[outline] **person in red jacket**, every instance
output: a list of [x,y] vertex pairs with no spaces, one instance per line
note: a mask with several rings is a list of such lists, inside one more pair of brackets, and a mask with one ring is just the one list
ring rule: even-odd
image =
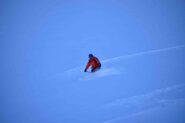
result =
[[93,55],[94,54],[89,54],[89,59],[85,69],[84,72],[87,72],[87,70],[91,65],[91,72],[95,72],[94,71],[101,68],[101,64],[98,58]]

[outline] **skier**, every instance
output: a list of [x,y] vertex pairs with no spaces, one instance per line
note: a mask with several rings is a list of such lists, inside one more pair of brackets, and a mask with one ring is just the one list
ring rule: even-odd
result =
[[87,72],[87,70],[91,65],[91,72],[95,72],[94,71],[101,68],[101,64],[98,58],[93,55],[94,54],[89,54],[89,59],[85,69],[84,72]]

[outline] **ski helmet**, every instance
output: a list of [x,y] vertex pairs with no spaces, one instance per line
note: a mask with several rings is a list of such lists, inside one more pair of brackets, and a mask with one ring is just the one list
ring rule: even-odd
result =
[[89,54],[89,58],[93,57],[93,54]]

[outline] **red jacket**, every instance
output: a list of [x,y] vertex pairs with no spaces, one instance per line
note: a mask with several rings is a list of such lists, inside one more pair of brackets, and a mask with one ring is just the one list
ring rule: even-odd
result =
[[101,64],[99,60],[99,59],[94,56],[90,58],[86,66],[85,70],[86,70],[91,66],[92,66],[92,70],[93,69],[100,66]]

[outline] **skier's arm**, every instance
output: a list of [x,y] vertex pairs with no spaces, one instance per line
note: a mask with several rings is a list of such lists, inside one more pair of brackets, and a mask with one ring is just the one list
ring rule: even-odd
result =
[[84,71],[86,72],[87,70],[90,66],[91,65],[90,60],[89,60]]

